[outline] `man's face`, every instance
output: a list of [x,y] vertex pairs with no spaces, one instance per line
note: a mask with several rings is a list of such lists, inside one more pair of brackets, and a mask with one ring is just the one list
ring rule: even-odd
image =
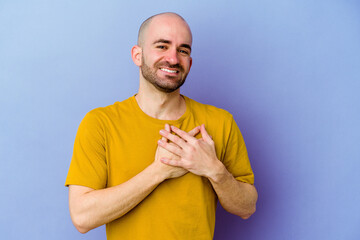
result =
[[177,17],[164,15],[156,17],[151,21],[146,31],[142,48],[142,62],[140,67],[142,76],[160,91],[169,93],[174,91],[183,85],[190,69],[192,60],[190,56],[191,52],[192,36],[187,24],[181,19]]

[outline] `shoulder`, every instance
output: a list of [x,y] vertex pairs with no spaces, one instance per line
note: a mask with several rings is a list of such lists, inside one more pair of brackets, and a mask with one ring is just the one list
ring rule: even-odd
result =
[[228,122],[232,120],[233,118],[232,114],[226,110],[212,105],[201,103],[199,102],[184,96],[185,97],[187,101],[189,101],[192,113],[196,118],[204,119],[205,120],[214,120],[220,123],[221,122]]
[[100,107],[93,109],[86,114],[82,121],[83,122],[96,124],[101,125],[107,125],[108,123],[116,121],[117,119],[121,119],[121,117],[128,115],[128,114],[131,110],[132,105],[131,101],[131,97],[127,99],[120,102],[116,102],[113,104],[104,107]]
[[132,103],[131,102],[131,97],[127,99],[120,102],[118,101],[113,104],[104,107],[100,107],[93,109],[86,114],[86,116],[89,116],[93,118],[103,119],[104,118],[117,116],[125,113],[128,112],[131,107]]

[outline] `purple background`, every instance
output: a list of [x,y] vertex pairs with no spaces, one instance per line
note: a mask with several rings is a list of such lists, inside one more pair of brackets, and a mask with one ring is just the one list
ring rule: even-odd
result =
[[245,221],[218,208],[215,236],[217,240],[234,239],[284,240],[293,239],[360,239],[360,179],[359,175],[360,159],[359,97],[360,83],[360,3],[356,1],[214,1],[135,1],[124,3],[120,1],[39,1],[1,0],[0,5],[0,99],[1,115],[0,122],[1,190],[0,239],[105,239],[104,226],[83,235],[79,234],[73,226],[68,212],[67,189],[63,186],[70,162],[75,134],[82,118],[91,109],[123,100],[136,93],[138,86],[138,69],[130,59],[130,49],[136,41],[138,28],[144,19],[159,12],[176,11],[188,20],[194,34],[193,67],[181,92],[196,100],[226,109],[233,114],[245,138],[255,175],[255,184],[259,192],[257,211],[250,219]]

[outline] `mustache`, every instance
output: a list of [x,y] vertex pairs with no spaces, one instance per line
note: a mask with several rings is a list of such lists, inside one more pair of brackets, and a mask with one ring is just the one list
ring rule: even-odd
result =
[[169,62],[166,61],[158,63],[156,67],[161,68],[159,67],[164,67],[176,69],[179,71],[183,71],[183,67],[179,64],[177,64],[171,65]]

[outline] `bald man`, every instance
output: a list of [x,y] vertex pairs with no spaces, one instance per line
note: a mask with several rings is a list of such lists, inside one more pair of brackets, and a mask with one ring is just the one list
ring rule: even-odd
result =
[[254,179],[243,138],[231,114],[221,109],[200,103],[180,94],[180,88],[184,83],[192,64],[191,52],[192,40],[191,30],[185,20],[175,13],[163,13],[148,18],[140,27],[137,45],[132,48],[131,55],[134,62],[139,68],[139,76],[140,80],[138,93],[128,99],[106,107],[95,109],[86,114],[79,127],[75,141],[73,155],[65,186],[69,186],[69,205],[72,221],[79,232],[84,233],[106,223],[107,238],[111,240],[116,239],[212,239],[214,233],[216,204],[218,199],[224,209],[245,219],[249,218],[255,211],[257,192],[253,185]]

